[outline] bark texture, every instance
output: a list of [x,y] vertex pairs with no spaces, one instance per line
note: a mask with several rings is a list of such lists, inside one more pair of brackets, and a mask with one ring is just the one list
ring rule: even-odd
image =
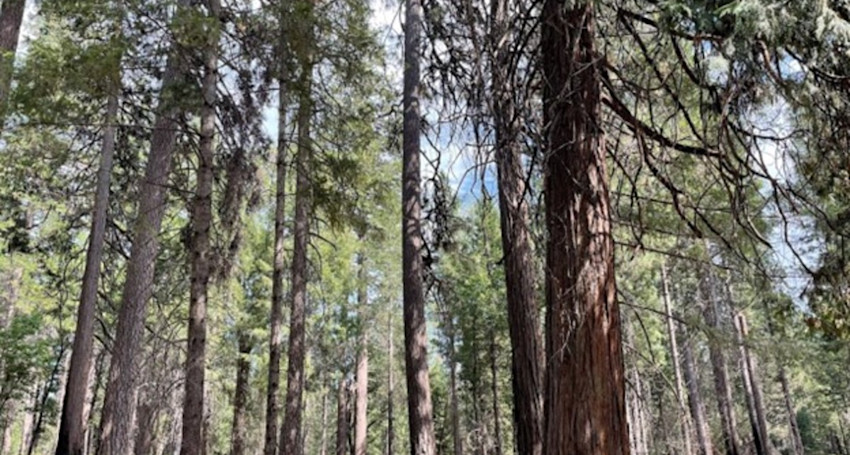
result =
[[[100,441],[98,448],[98,455],[125,455],[133,452],[132,426],[135,419],[137,359],[142,340],[146,308],[152,293],[155,261],[159,248],[158,236],[165,210],[165,192],[171,168],[171,161],[178,127],[176,118],[181,112],[179,106],[171,102],[161,101],[151,137],[150,153],[139,193],[138,211],[133,227],[133,245],[127,267],[109,371],[101,419]],[[164,92],[169,91],[181,78],[179,58],[173,54],[168,59],[162,82]],[[186,7],[188,0],[180,0],[179,7]]]
[[294,240],[291,274],[291,298],[287,382],[284,420],[281,430],[280,455],[297,455],[301,435],[301,426],[303,406],[305,346],[305,331],[307,292],[307,251],[309,244],[309,228],[312,210],[312,193],[310,172],[312,157],[312,143],[310,135],[310,125],[312,118],[312,101],[311,97],[312,65],[308,62],[311,56],[304,57],[300,85],[302,91],[299,97],[298,128],[298,149],[296,159],[296,180]]
[[66,387],[63,402],[56,451],[56,455],[82,455],[85,445],[85,435],[87,428],[86,400],[92,366],[94,329],[97,295],[109,200],[111,175],[112,171],[117,129],[117,118],[119,106],[118,94],[120,90],[116,79],[114,91],[108,96],[99,167],[96,184],[91,226],[79,306]]
[[196,191],[192,209],[190,300],[184,401],[181,455],[204,455],[205,449],[204,417],[206,336],[206,319],[208,292],[211,268],[210,247],[210,233],[212,221],[212,194],[214,182],[214,140],[216,125],[218,44],[219,37],[218,22],[221,7],[219,0],[207,0],[206,5],[209,17],[216,20],[211,23],[204,52],[200,137]]
[[594,42],[594,15],[592,3],[548,0],[543,5],[541,46],[544,81],[544,122],[547,126],[547,151],[545,193],[547,227],[548,231],[546,299],[547,303],[545,413],[544,453],[548,455],[620,455],[630,453],[625,404],[625,383],[621,341],[620,315],[616,295],[613,240],[611,234],[610,206],[604,144],[600,123],[600,81]]
[[428,371],[427,348],[428,341],[426,329],[425,306],[423,290],[423,262],[421,256],[423,242],[421,229],[420,134],[421,124],[419,99],[420,95],[420,60],[423,13],[421,0],[406,0],[406,15],[404,39],[403,136],[402,204],[403,280],[403,299],[405,354],[410,443],[412,455],[436,455],[436,450],[431,393]]
[[495,0],[491,2],[493,24],[491,34],[494,58],[492,64],[493,107],[496,141],[495,155],[497,170],[501,236],[504,260],[509,330],[512,346],[513,408],[517,452],[530,455],[542,455],[543,443],[543,368],[545,364],[537,301],[535,296],[534,255],[529,229],[528,205],[525,200],[526,184],[522,165],[516,112],[514,82],[509,62],[511,58],[509,45],[511,34],[508,18],[509,0]]

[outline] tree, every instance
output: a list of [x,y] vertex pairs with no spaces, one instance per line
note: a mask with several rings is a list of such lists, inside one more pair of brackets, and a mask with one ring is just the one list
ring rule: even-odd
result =
[[206,451],[203,425],[204,413],[208,290],[211,272],[210,235],[212,220],[213,167],[214,163],[218,74],[219,23],[221,6],[219,0],[207,0],[206,5],[207,11],[203,60],[203,75],[201,87],[202,104],[196,192],[192,206],[191,263],[191,280],[187,354],[181,455],[201,455]]
[[608,185],[600,111],[600,79],[594,40],[594,1],[570,2],[566,7],[563,2],[548,0],[543,5],[541,46],[544,87],[544,107],[547,151],[545,192],[546,222],[549,238],[547,246],[546,321],[546,341],[548,362],[546,366],[544,454],[629,454],[629,441],[626,419],[624,371],[620,333],[620,319],[614,275],[614,246],[612,237]]
[[313,73],[313,1],[306,1],[297,6],[299,28],[298,31],[302,41],[296,45],[296,56],[301,70],[298,86],[299,103],[297,116],[298,140],[295,160],[296,172],[295,217],[293,234],[294,240],[291,270],[291,296],[287,386],[284,420],[281,429],[281,440],[280,445],[281,455],[294,455],[298,453],[302,432],[303,395],[305,380],[304,365],[306,352],[305,341],[305,331],[308,269],[307,254],[313,205],[312,200],[312,149],[311,124],[313,117],[312,83]]
[[402,254],[405,357],[408,398],[408,413],[411,451],[412,455],[436,455],[436,448],[427,354],[427,338],[423,284],[421,216],[420,185],[420,61],[422,14],[422,4],[420,0],[405,0],[406,15],[404,38],[404,54],[402,199]]
[[[116,455],[130,453],[133,447],[132,430],[136,404],[135,399],[137,368],[137,356],[142,340],[145,311],[151,295],[155,271],[154,263],[159,249],[158,235],[165,209],[165,188],[171,168],[171,160],[175,145],[177,130],[177,117],[182,110],[168,94],[179,84],[183,77],[179,55],[171,54],[162,78],[163,93],[158,108],[157,117],[151,137],[149,158],[145,170],[145,177],[140,186],[137,216],[133,226],[133,246],[128,262],[112,353],[101,419],[99,455]],[[189,0],[181,0],[176,15],[182,14]]]

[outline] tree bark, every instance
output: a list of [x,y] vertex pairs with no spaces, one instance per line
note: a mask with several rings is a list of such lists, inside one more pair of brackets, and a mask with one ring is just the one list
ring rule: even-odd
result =
[[406,16],[404,36],[403,113],[403,160],[402,183],[403,301],[406,374],[411,455],[436,455],[436,446],[427,354],[427,338],[423,284],[423,262],[421,256],[423,241],[421,229],[420,132],[421,128],[420,107],[420,61],[423,12],[421,0],[406,0]]
[[4,0],[0,8],[0,131],[5,119],[9,99],[15,60],[25,8],[26,0]]
[[[133,452],[132,426],[135,418],[136,396],[137,357],[142,340],[146,308],[154,286],[155,261],[159,248],[158,235],[165,210],[165,192],[171,168],[171,161],[178,127],[176,118],[182,112],[178,105],[168,101],[169,96],[162,96],[152,134],[149,157],[140,189],[137,216],[133,226],[133,245],[127,267],[109,371],[101,419],[100,442],[98,446],[98,455],[125,455]],[[163,92],[168,93],[182,77],[178,57],[172,54],[168,60],[162,82]],[[186,7],[189,0],[180,0],[179,7]]]
[[87,422],[85,409],[92,361],[93,340],[97,295],[109,201],[111,176],[115,147],[119,104],[120,80],[116,79],[112,83],[113,88],[108,97],[99,168],[97,178],[91,228],[84,272],[71,358],[60,420],[56,455],[82,455],[85,444],[84,436],[86,432]]
[[348,455],[348,447],[351,415],[350,402],[350,389],[344,377],[340,381],[338,391],[337,429],[336,438],[336,455]]
[[[280,455],[297,455],[300,437],[303,406],[302,398],[304,386],[305,334],[307,278],[307,251],[309,244],[309,228],[312,210],[312,184],[310,175],[312,159],[312,143],[310,135],[310,126],[313,111],[311,95],[312,73],[312,55],[302,56],[302,72],[299,86],[302,90],[299,96],[298,129],[298,149],[296,159],[296,179],[294,242],[291,275],[292,284],[287,379],[287,390],[285,404],[285,414],[281,432]],[[312,35],[312,25],[305,24],[311,31],[306,33]],[[312,20],[310,11],[305,22]]]
[[[367,439],[368,417],[367,413],[368,397],[368,332],[369,322],[367,318],[367,300],[365,256],[362,251],[358,256],[358,290],[357,294],[360,322],[359,348],[357,356],[355,402],[355,424],[354,445],[355,455],[367,455]],[[360,239],[361,244],[364,240],[361,234]]]
[[541,44],[544,81],[544,123],[547,127],[546,198],[546,219],[548,231],[546,300],[547,304],[547,349],[544,452],[548,455],[572,454],[581,455],[597,454],[618,455],[629,453],[619,307],[617,303],[605,148],[601,127],[599,58],[594,49],[594,10],[590,1],[563,2],[556,0],[544,2]]
[[253,344],[250,333],[245,329],[241,328],[237,336],[238,340],[238,348],[237,371],[233,405],[233,422],[231,434],[231,455],[244,455],[246,452],[246,447],[248,435],[247,421],[248,403],[250,396],[250,376],[251,364],[249,356],[253,348]]
[[[277,451],[279,401],[281,349],[284,297],[285,251],[284,250],[286,213],[285,209],[287,169],[286,156],[286,109],[288,102],[286,93],[287,75],[286,65],[281,63],[278,69],[278,116],[278,128],[276,170],[275,216],[272,295],[270,323],[268,379],[264,444],[264,455],[276,455]],[[278,48],[280,62],[284,61],[284,51],[287,47],[283,23],[284,19],[284,3],[289,0],[282,0],[280,16],[281,27]]]
[[679,410],[680,417],[679,422],[686,454],[693,454],[690,427],[685,405],[684,390],[684,382],[683,382],[676,331],[676,324],[674,320],[671,305],[671,300],[666,265],[662,264],[661,270],[662,284],[662,296],[665,309],[665,317],[670,345],[671,361],[674,370],[676,399]]
[[703,287],[704,307],[702,312],[705,323],[713,332],[708,340],[709,354],[713,373],[715,396],[720,416],[725,450],[727,455],[739,455],[741,451],[736,418],[734,413],[733,400],[725,354],[722,346],[717,339],[722,330],[722,326],[719,317],[716,297],[712,289],[712,275],[708,271],[701,281]]
[[154,424],[157,412],[154,406],[146,396],[142,394],[143,398],[138,405],[138,412],[135,435],[134,452],[135,455],[148,455],[153,447],[154,433]]
[[214,182],[214,144],[216,125],[218,45],[219,31],[220,0],[206,0],[207,13],[212,20],[205,45],[204,54],[200,137],[196,192],[192,209],[190,300],[184,401],[181,455],[201,455],[205,454],[204,419],[206,337],[206,312],[211,267],[210,260],[210,233],[212,221],[212,194]]
[[521,159],[514,99],[515,93],[509,62],[511,58],[509,44],[511,29],[508,19],[509,0],[495,0],[491,2],[492,20],[491,38],[494,58],[492,62],[493,112],[496,139],[495,156],[497,170],[501,236],[504,262],[509,329],[512,344],[513,406],[516,446],[517,452],[530,455],[542,455],[543,441],[543,368],[545,364],[535,287],[533,248],[529,232],[528,206],[525,200],[526,187]]
[[713,446],[709,427],[705,414],[705,408],[699,388],[699,380],[694,361],[691,341],[685,334],[686,340],[683,344],[683,353],[685,378],[688,392],[688,399],[692,421],[693,421],[699,449],[701,455],[714,455]]

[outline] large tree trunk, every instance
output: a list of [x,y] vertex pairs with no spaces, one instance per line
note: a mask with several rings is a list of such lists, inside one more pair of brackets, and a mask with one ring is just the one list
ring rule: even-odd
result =
[[24,13],[26,0],[3,0],[0,10],[0,130],[2,130],[12,82],[12,74],[14,70],[15,55],[17,50]]
[[535,295],[534,256],[529,230],[528,204],[525,199],[526,187],[521,158],[514,98],[516,92],[509,62],[511,58],[509,44],[511,29],[508,20],[509,0],[492,0],[492,25],[491,35],[494,57],[492,62],[493,112],[496,138],[495,157],[497,166],[501,237],[504,260],[509,329],[512,347],[513,403],[516,451],[529,455],[542,455],[543,441],[543,402],[542,395],[544,358],[537,301]]
[[686,331],[686,339],[683,345],[683,358],[685,367],[684,371],[688,394],[688,399],[692,421],[693,421],[699,449],[701,455],[713,455],[713,446],[709,427],[705,414],[705,407],[701,395],[699,387],[699,378],[697,374],[692,347],[692,340],[688,339]]
[[[312,184],[311,180],[312,146],[310,127],[313,110],[311,95],[312,75],[312,55],[308,52],[306,56],[301,56],[302,72],[299,85],[301,91],[299,99],[298,124],[298,147],[296,159],[296,179],[294,241],[291,274],[292,283],[291,287],[292,297],[291,303],[287,379],[287,390],[285,402],[285,414],[281,432],[280,455],[297,455],[302,423],[304,379],[306,304],[307,280],[307,251],[309,244],[309,231],[312,209]],[[307,27],[309,31],[305,32],[305,36],[312,35],[312,11],[308,11],[306,18],[302,19],[302,26]]]
[[[368,397],[368,332],[369,322],[367,316],[367,281],[364,252],[358,255],[358,290],[357,295],[360,324],[359,345],[357,357],[356,372],[355,407],[355,422],[354,445],[355,455],[367,455],[367,439],[368,417],[367,413]],[[360,239],[361,244],[364,240],[361,234]]]
[[402,202],[403,276],[403,302],[407,391],[411,455],[436,455],[436,449],[431,394],[428,370],[427,347],[428,342],[423,291],[423,262],[421,256],[423,241],[421,229],[420,172],[420,59],[423,12],[421,0],[406,0],[406,16],[404,38],[403,137]]
[[[163,93],[151,139],[150,153],[139,192],[139,201],[136,219],[133,226],[133,246],[127,266],[122,298],[115,335],[101,419],[100,442],[98,446],[98,455],[125,455],[133,452],[132,428],[135,417],[136,397],[137,355],[141,346],[146,308],[154,286],[155,261],[159,248],[158,235],[165,210],[165,195],[178,126],[176,119],[181,112],[179,106],[169,100],[168,92],[182,79],[178,56],[172,55],[168,60],[162,81]],[[180,0],[179,7],[185,7],[190,0]]]
[[703,288],[704,307],[702,312],[705,323],[712,331],[708,339],[709,354],[713,373],[715,396],[720,416],[725,451],[726,455],[739,455],[741,451],[736,419],[734,412],[732,391],[730,385],[725,353],[718,339],[722,330],[722,325],[719,318],[716,295],[713,291],[713,277],[709,271],[700,281]]
[[671,362],[674,370],[676,402],[677,401],[681,435],[684,445],[685,454],[693,454],[690,427],[685,405],[684,389],[676,330],[676,324],[673,318],[668,276],[667,273],[666,265],[662,264],[661,270],[662,284],[662,295],[665,311],[665,316],[670,346]]
[[741,368],[750,419],[758,455],[772,455],[773,451],[768,434],[768,428],[764,410],[763,397],[757,372],[757,365],[749,350],[747,343],[748,333],[748,328],[745,315],[739,312],[735,317],[737,337],[740,349],[742,369]]
[[206,330],[206,312],[211,265],[210,260],[210,234],[212,219],[212,196],[214,180],[214,139],[216,126],[217,78],[220,0],[206,0],[208,15],[213,20],[207,33],[204,54],[200,137],[196,192],[192,210],[190,300],[184,402],[181,455],[203,455],[205,451],[204,424]]
[[135,455],[149,455],[153,446],[154,438],[154,428],[157,411],[155,405],[151,401],[149,396],[143,394],[138,405],[138,412],[135,435],[134,452]]
[[[287,171],[286,154],[286,110],[288,102],[286,91],[288,73],[285,64],[281,63],[278,68],[278,116],[278,125],[276,173],[274,244],[272,294],[270,322],[269,341],[268,386],[267,390],[264,445],[264,455],[277,455],[279,402],[280,370],[284,295],[285,253],[284,247],[285,235],[285,200]],[[284,4],[289,0],[281,0],[280,5],[281,10],[279,19],[281,28],[278,46],[279,59],[283,63],[286,44],[284,25]]]
[[336,440],[336,444],[335,451],[336,455],[348,455],[348,448],[351,416],[350,401],[350,389],[348,384],[344,377],[340,381],[338,391],[337,425]]
[[547,306],[547,349],[544,452],[548,455],[575,454],[621,455],[629,453],[619,307],[616,298],[613,239],[611,233],[610,206],[603,134],[601,130],[599,70],[596,66],[599,57],[594,50],[594,16],[591,2],[581,1],[567,3],[556,0],[544,2],[541,43],[544,80],[544,122],[547,126],[546,199],[546,217],[548,232],[546,296]]
[[251,336],[247,329],[239,329],[238,337],[238,348],[237,371],[233,403],[233,421],[231,435],[231,455],[244,455],[246,451],[246,447],[248,435],[247,421],[248,403],[250,396],[250,376],[251,364],[249,356],[253,348],[253,344]]
[[548,231],[546,300],[547,304],[547,349],[544,452],[548,455],[575,454],[621,455],[629,453],[619,307],[616,298],[614,258],[604,141],[601,129],[599,59],[594,49],[594,13],[590,1],[569,2],[546,0],[544,4],[541,41],[544,82],[544,122],[547,126],[546,199],[546,218]]
[[100,166],[97,177],[92,220],[76,326],[59,428],[56,455],[82,455],[85,443],[84,437],[87,427],[85,408],[91,368],[95,317],[98,287],[109,201],[110,184],[116,138],[119,103],[120,81],[116,79],[112,83],[113,88],[108,97],[101,151]]

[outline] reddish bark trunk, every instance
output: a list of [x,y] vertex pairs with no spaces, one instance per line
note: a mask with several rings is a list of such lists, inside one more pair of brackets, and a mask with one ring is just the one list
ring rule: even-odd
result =
[[337,425],[335,455],[348,455],[348,447],[350,432],[351,411],[350,404],[350,389],[346,380],[344,378],[340,380],[338,393]]
[[594,50],[594,16],[591,2],[568,2],[548,0],[544,3],[541,42],[544,79],[544,105],[548,139],[545,188],[546,218],[548,231],[546,300],[548,309],[546,334],[548,363],[546,367],[544,452],[548,455],[623,455],[629,452],[619,307],[616,298],[613,239],[611,233],[610,207],[603,135],[601,130],[599,70],[596,66],[599,57]]
[[514,98],[514,82],[510,69],[510,49],[507,43],[511,35],[508,13],[510,0],[495,0],[491,2],[492,20],[491,40],[494,50],[492,66],[493,110],[496,140],[495,157],[497,168],[501,234],[504,262],[509,330],[512,346],[513,406],[516,448],[520,454],[542,455],[543,407],[542,395],[544,358],[538,308],[534,285],[535,281],[533,248],[529,232],[528,205],[525,200],[526,187],[518,138],[518,129]]

